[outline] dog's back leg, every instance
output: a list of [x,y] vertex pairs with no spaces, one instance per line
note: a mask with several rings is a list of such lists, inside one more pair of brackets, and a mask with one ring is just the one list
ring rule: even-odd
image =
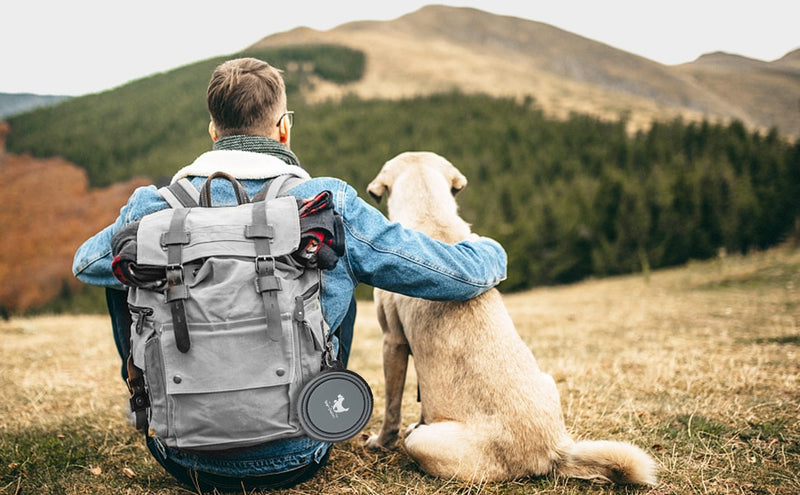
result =
[[466,424],[452,421],[421,424],[409,432],[404,439],[404,446],[409,455],[418,463],[423,471],[444,479],[456,479],[469,482],[477,482],[501,480],[507,478],[507,471],[488,450],[486,444],[487,435]]

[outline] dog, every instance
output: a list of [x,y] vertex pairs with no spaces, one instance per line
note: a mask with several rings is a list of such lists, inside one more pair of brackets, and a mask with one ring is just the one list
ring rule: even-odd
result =
[[[383,335],[383,359],[386,394],[385,414],[379,433],[368,438],[365,445],[370,449],[393,448],[399,440],[402,397],[409,355],[413,355],[421,405],[421,420],[407,429],[403,441],[405,450],[424,472],[442,478],[474,482],[505,481],[533,476],[556,475],[603,483],[656,485],[656,463],[644,451],[628,443],[609,441],[574,441],[565,429],[558,391],[552,377],[540,370],[532,353],[519,336],[496,288],[466,302],[438,302],[419,299],[375,289],[374,298]],[[387,162],[366,190],[378,201],[387,194],[389,219],[450,244],[475,236],[459,214],[455,197],[467,184],[467,179],[447,159],[430,152],[404,152]]]

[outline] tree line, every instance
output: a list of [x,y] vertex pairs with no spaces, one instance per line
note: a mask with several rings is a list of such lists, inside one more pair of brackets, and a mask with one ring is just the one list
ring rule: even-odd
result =
[[530,98],[526,102],[453,93],[396,102],[356,100],[310,107],[293,137],[302,159],[314,173],[341,176],[363,190],[385,161],[405,150],[430,150],[445,156],[467,176],[470,185],[458,197],[462,215],[479,232],[496,238],[507,248],[510,263],[509,278],[502,286],[507,290],[518,290],[540,285],[574,282],[590,276],[606,276],[665,267],[714,256],[722,249],[732,253],[771,247],[796,232],[800,211],[800,143],[786,142],[775,129],[766,134],[747,131],[741,123],[719,124],[681,121],[657,122],[648,130],[629,135],[625,121],[609,122],[578,114],[564,120],[548,119]]

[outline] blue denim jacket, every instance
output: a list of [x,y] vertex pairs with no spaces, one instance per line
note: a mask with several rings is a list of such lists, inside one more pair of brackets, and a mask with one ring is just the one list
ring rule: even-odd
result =
[[[465,300],[476,296],[495,286],[506,277],[507,254],[496,241],[483,237],[450,245],[433,239],[421,233],[391,222],[378,210],[361,199],[353,188],[341,180],[332,178],[313,178],[293,187],[289,192],[299,198],[309,198],[324,190],[332,191],[335,209],[343,216],[346,251],[333,270],[322,272],[322,287],[321,302],[325,319],[331,329],[339,327],[346,315],[357,283],[362,283],[410,296],[434,300]],[[184,466],[232,476],[261,474],[285,471],[306,464],[310,458],[319,459],[330,445],[301,437],[272,443],[240,456],[216,457],[179,452],[155,441],[162,456]],[[112,275],[111,236],[125,225],[168,206],[154,186],[145,186],[136,190],[122,208],[116,221],[85,242],[76,253],[73,266],[74,275],[85,283],[109,287],[124,288]],[[232,188],[224,181],[215,181],[211,186],[215,205],[236,204]],[[251,196],[264,186],[264,179],[245,179],[241,181]],[[190,177],[194,185],[199,188],[206,177]]]

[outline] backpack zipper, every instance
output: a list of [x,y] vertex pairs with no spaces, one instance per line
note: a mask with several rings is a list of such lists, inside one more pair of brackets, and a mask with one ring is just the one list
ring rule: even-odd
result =
[[304,299],[302,300],[307,300],[311,298],[319,289],[320,285],[319,283],[315,283],[300,296]]

